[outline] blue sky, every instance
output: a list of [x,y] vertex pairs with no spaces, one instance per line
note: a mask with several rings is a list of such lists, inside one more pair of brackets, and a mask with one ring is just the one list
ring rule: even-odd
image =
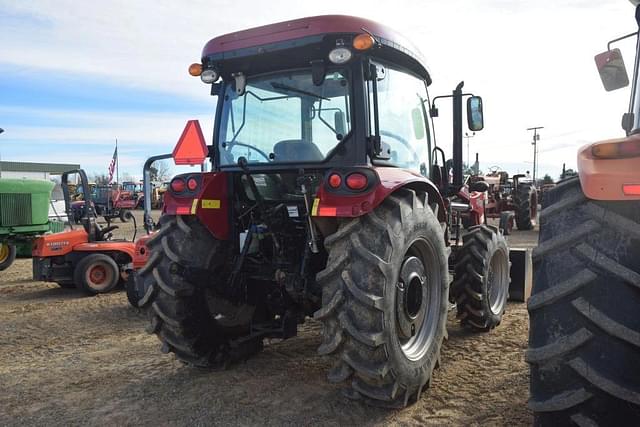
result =
[[[69,0],[20,2],[0,0],[0,126],[6,130],[0,137],[0,155],[3,160],[40,161],[79,163],[91,173],[105,173],[118,137],[121,172],[140,177],[142,164],[148,156],[171,151],[187,119],[200,119],[205,135],[211,136],[214,102],[203,83],[187,74],[188,65],[199,60],[202,47],[211,37],[248,27],[317,14],[340,13],[365,16],[401,30],[420,48],[428,62],[434,81],[430,95],[449,93],[459,80],[466,80],[465,88],[484,97],[486,129],[470,140],[471,153],[479,152],[482,167],[499,165],[513,173],[531,168],[532,150],[527,126],[545,126],[540,143],[540,172],[558,176],[563,163],[575,168],[575,153],[581,145],[600,139],[621,136],[620,117],[627,107],[629,90],[607,93],[601,87],[592,56],[606,49],[606,41],[634,30],[633,9],[628,1],[560,0],[519,1],[507,0],[396,1],[393,8],[376,7],[374,2],[357,0],[338,5],[321,2],[299,2],[275,0],[268,2],[245,2],[241,12],[234,1],[220,0],[180,2],[159,0],[82,2]],[[443,105],[435,126],[440,143],[446,147],[451,138],[449,108]],[[628,68],[633,62],[632,42],[621,43]]]

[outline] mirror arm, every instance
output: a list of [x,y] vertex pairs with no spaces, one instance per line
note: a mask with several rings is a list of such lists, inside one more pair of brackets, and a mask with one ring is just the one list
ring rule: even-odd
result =
[[628,34],[612,40],[607,43],[607,50],[609,51],[611,50],[611,46],[612,44],[625,39],[635,36],[636,36],[640,33],[637,31],[636,32],[630,33]]

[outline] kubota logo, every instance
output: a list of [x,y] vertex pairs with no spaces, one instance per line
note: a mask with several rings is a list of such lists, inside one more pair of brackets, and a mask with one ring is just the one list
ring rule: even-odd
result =
[[48,242],[47,241],[46,246],[55,248],[58,247],[68,246],[70,244],[69,241],[58,241],[56,242]]

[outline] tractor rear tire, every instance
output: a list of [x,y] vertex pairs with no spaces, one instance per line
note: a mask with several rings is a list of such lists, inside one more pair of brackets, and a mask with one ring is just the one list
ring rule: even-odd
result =
[[463,245],[456,257],[455,278],[451,286],[451,297],[457,308],[457,316],[462,325],[476,331],[489,331],[499,325],[505,310],[508,295],[510,279],[509,249],[502,234],[494,228],[484,225],[479,225],[471,228],[463,237]]
[[336,232],[325,239],[328,258],[326,268],[317,274],[317,282],[323,288],[322,307],[313,316],[323,322],[323,342],[317,351],[322,355],[334,354],[337,362],[328,375],[328,381],[336,383],[349,380],[351,387],[345,391],[347,396],[377,406],[399,408],[419,399],[421,392],[429,383],[433,370],[439,362],[441,345],[446,332],[448,285],[448,249],[445,245],[445,229],[428,203],[426,193],[402,188],[390,196],[372,212],[362,217],[342,220]]
[[515,215],[516,223],[518,230],[532,230],[535,226],[537,221],[538,203],[537,191],[534,185],[530,183],[520,183],[517,188],[514,200],[514,203],[516,207]]
[[144,295],[143,286],[138,277],[136,272],[130,271],[128,275],[127,279],[125,283],[125,289],[128,300],[131,306],[135,308],[139,308],[139,303]]
[[94,253],[86,256],[80,260],[74,269],[74,282],[77,288],[89,295],[93,295],[110,292],[117,286],[120,280],[120,270],[118,265],[115,260],[107,255],[99,253]]
[[[151,254],[145,266],[136,273],[142,284],[137,291],[145,293],[137,304],[149,312],[150,320],[149,333],[155,333],[162,343],[161,349],[163,353],[173,352],[178,359],[187,364],[203,368],[223,368],[232,362],[244,359],[262,350],[262,338],[249,336],[254,307],[246,305],[237,306],[215,295],[211,289],[211,281],[220,280],[221,270],[227,260],[226,254],[227,246],[225,242],[216,239],[197,218],[190,216],[179,216],[163,215],[160,220],[160,228],[147,243]],[[188,270],[200,272],[191,275]]]
[[14,261],[16,257],[16,246],[6,243],[0,243],[0,271],[5,270],[11,266]]
[[533,294],[528,302],[530,321],[529,344],[526,359],[530,366],[530,408],[534,411],[534,425],[638,425],[640,417],[640,318],[637,311],[640,304],[640,201],[602,202],[587,199],[583,194],[578,177],[567,180],[545,194],[545,205],[542,211],[539,245],[533,254],[534,270]]

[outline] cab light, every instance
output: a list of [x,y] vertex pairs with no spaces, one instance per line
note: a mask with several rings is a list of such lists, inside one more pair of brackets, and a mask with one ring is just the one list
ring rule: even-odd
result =
[[366,176],[360,173],[351,173],[346,179],[346,185],[349,189],[354,190],[361,190],[367,187],[368,183],[368,180]]
[[189,74],[192,76],[200,76],[202,73],[202,64],[198,63],[194,63],[189,66]]
[[355,37],[352,44],[354,49],[362,51],[367,50],[374,46],[375,42],[374,38],[369,34],[364,33],[359,35]]
[[176,178],[172,180],[170,184],[171,190],[177,193],[182,193],[185,189],[185,181],[181,178]]
[[335,189],[336,189],[341,186],[342,181],[342,177],[338,174],[335,173],[330,175],[328,180],[329,186]]
[[197,189],[198,185],[198,181],[194,178],[189,178],[187,181],[187,187],[189,190],[190,191],[194,191]]
[[592,149],[592,153],[594,157],[606,159],[624,158],[640,156],[640,141],[636,140],[631,141],[598,143],[593,145]]
[[203,70],[200,76],[202,82],[207,84],[214,83],[218,80],[219,75],[217,71],[213,69],[205,69],[207,70]]
[[331,62],[335,64],[342,64],[347,62],[351,59],[352,55],[351,50],[345,47],[337,47],[330,51],[328,58]]
[[624,195],[629,196],[640,196],[640,184],[624,184],[623,187],[623,191]]

